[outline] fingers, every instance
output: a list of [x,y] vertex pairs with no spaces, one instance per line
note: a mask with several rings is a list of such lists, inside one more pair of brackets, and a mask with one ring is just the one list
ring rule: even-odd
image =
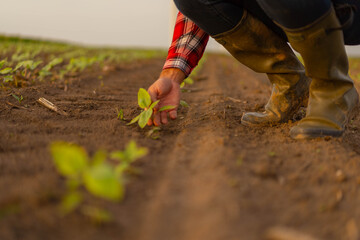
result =
[[157,111],[155,111],[153,117],[153,121],[155,125],[156,126],[160,126],[161,124],[161,120],[160,113]]
[[147,123],[148,126],[150,126],[154,123],[153,122],[150,118]]
[[[156,92],[152,90],[151,89],[150,87],[148,90],[148,92],[151,98],[151,101],[154,102],[158,100],[159,100]],[[158,106],[155,106],[155,109],[158,109]]]
[[[160,112],[156,111],[155,113],[154,111],[153,119],[149,119],[148,123],[146,124],[150,126],[154,124],[156,126],[161,126],[161,124],[168,124],[167,112]],[[173,120],[177,118],[177,111],[175,110],[171,111],[169,113],[170,118]]]
[[174,120],[175,119],[177,118],[177,110],[176,109],[169,112],[169,114],[170,118]]
[[161,121],[163,124],[167,124],[168,122],[167,116],[167,112],[165,111],[164,111],[160,113],[161,115]]

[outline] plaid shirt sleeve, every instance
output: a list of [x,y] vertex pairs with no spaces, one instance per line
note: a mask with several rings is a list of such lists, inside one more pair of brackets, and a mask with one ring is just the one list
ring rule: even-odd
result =
[[173,37],[172,43],[169,49],[167,58],[165,63],[163,69],[173,68],[177,68],[183,71],[186,76],[190,75],[191,71],[195,68],[203,55],[206,46],[209,39],[209,35],[199,28],[196,24],[179,12],[177,16]]

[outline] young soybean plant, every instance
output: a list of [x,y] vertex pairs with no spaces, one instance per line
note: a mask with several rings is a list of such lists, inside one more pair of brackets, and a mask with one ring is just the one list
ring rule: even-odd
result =
[[56,168],[60,174],[66,178],[67,182],[67,194],[63,197],[60,208],[61,212],[65,215],[79,208],[81,212],[97,222],[107,222],[111,220],[111,214],[105,210],[94,206],[84,204],[81,188],[84,188],[87,192],[96,197],[115,202],[119,202],[123,198],[125,190],[125,173],[132,169],[131,164],[137,159],[147,154],[147,149],[137,147],[135,142],[131,141],[124,151],[116,151],[110,154],[110,157],[119,160],[115,166],[107,162],[108,157],[108,153],[104,151],[97,151],[91,159],[84,149],[77,145],[64,142],[55,142],[51,144],[50,149]]
[[[151,103],[151,98],[149,94],[145,89],[141,88],[140,88],[138,92],[138,105],[143,109],[141,113],[137,116],[131,120],[132,121],[126,125],[130,125],[133,124],[137,122],[138,122],[138,125],[142,128],[144,128],[151,117],[152,116],[154,107],[158,104],[160,100]],[[160,112],[167,110],[173,109],[176,107],[174,106],[169,105],[163,107],[159,109],[159,113]]]

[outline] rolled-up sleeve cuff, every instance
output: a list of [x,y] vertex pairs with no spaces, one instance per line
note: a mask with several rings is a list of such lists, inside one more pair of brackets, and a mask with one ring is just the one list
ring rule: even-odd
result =
[[187,58],[179,57],[176,57],[172,58],[168,58],[165,62],[164,66],[163,67],[163,71],[164,69],[175,68],[179,69],[188,77],[192,71],[193,67],[188,64],[188,60]]

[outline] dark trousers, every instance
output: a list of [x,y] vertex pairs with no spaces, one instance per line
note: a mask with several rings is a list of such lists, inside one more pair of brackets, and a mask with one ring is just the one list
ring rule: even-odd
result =
[[[277,24],[289,29],[297,29],[311,24],[325,14],[331,7],[332,3],[336,6],[347,3],[356,6],[359,11],[354,11],[355,16],[352,26],[343,30],[345,43],[349,45],[355,45],[360,44],[360,0],[279,0],[189,0],[174,0],[175,4],[182,13],[196,23],[199,27],[212,36],[228,31],[235,27],[241,19],[244,9],[260,20],[271,29],[285,40],[287,40],[285,33]],[[342,9],[338,15],[340,21],[346,21],[350,15],[350,8]]]

